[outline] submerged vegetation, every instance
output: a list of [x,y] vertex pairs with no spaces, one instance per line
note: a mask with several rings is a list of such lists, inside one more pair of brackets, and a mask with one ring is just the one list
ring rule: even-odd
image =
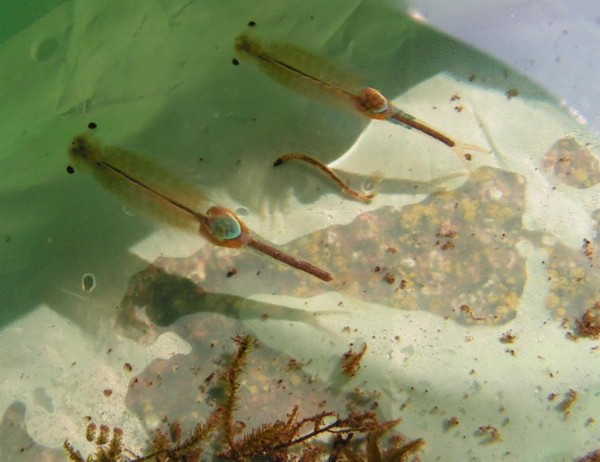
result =
[[204,422],[198,423],[188,436],[184,438],[181,424],[172,421],[166,428],[155,429],[150,445],[144,453],[139,455],[126,448],[123,441],[123,431],[117,427],[112,430],[104,424],[98,428],[93,422],[86,428],[86,438],[95,445],[95,452],[85,457],[67,441],[63,443],[71,461],[82,462],[200,461],[205,460],[228,461],[266,461],[281,462],[292,461],[315,462],[319,461],[344,462],[406,461],[424,445],[424,439],[407,440],[400,435],[394,433],[382,444],[383,436],[399,423],[400,419],[381,422],[373,411],[351,411],[345,418],[332,411],[323,411],[308,417],[299,418],[299,405],[294,405],[290,412],[282,418],[244,432],[245,424],[235,420],[235,411],[244,402],[239,402],[240,377],[246,364],[247,357],[255,342],[251,336],[238,336],[234,339],[237,349],[228,367],[221,373],[219,384],[224,390],[222,401],[206,418]]

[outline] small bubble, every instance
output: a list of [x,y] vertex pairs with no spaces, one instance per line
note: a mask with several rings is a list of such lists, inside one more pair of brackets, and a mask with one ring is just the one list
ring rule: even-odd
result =
[[244,206],[240,206],[235,209],[235,214],[239,216],[248,216],[249,214],[249,210],[248,208]]
[[82,286],[82,290],[85,292],[90,292],[94,289],[96,284],[95,277],[93,274],[89,273],[85,273],[82,277],[81,282]]
[[136,215],[136,214],[126,206],[124,204],[122,207],[123,212],[128,216],[133,217],[137,216]]
[[54,55],[58,48],[58,43],[56,39],[52,38],[48,38],[32,44],[31,48],[30,53],[33,60],[37,62],[42,62],[48,59]]
[[375,182],[373,178],[366,178],[362,183],[361,188],[364,193],[370,193],[374,192],[375,186]]
[[489,189],[488,194],[490,198],[491,199],[497,201],[501,199],[504,195],[502,191],[502,190],[499,189],[494,187],[494,188]]

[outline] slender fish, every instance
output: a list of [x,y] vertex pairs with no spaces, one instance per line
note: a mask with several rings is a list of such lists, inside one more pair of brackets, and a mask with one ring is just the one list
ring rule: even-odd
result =
[[342,103],[370,119],[385,120],[408,128],[417,130],[449,147],[462,159],[470,160],[469,150],[487,153],[491,151],[479,146],[465,143],[451,136],[446,134],[400,109],[375,88],[361,87],[348,76],[351,72],[341,70],[337,65],[304,49],[288,44],[276,42],[264,43],[243,33],[236,40],[235,45],[237,50],[251,57],[261,70],[280,83],[295,91],[306,95],[320,102],[324,101],[335,104]]
[[216,246],[235,248],[251,247],[264,254],[283,263],[327,282],[332,281],[333,277],[328,272],[284,252],[270,244],[254,237],[253,233],[234,212],[226,208],[214,205],[199,188],[176,177],[137,153],[117,147],[103,147],[88,134],[81,134],[74,138],[69,148],[69,155],[74,168],[88,171],[108,190],[116,195],[125,203],[173,226],[201,234]]

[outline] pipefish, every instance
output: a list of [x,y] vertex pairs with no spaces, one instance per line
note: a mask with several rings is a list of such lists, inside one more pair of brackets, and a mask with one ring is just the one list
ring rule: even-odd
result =
[[235,41],[236,49],[251,57],[261,70],[283,85],[295,91],[306,95],[320,102],[344,103],[367,118],[377,120],[385,120],[408,128],[417,130],[449,147],[463,160],[470,160],[469,150],[487,153],[491,151],[479,146],[465,143],[435,128],[398,108],[376,88],[362,87],[351,81],[348,75],[351,71],[340,71],[337,65],[304,49],[286,43],[274,42],[264,43],[243,33]]
[[173,226],[199,233],[216,246],[235,248],[250,247],[289,266],[328,282],[334,280],[330,273],[306,261],[301,260],[276,248],[271,244],[256,238],[254,234],[234,212],[224,207],[214,205],[198,187],[184,181],[136,153],[119,147],[104,147],[88,134],[81,134],[74,138],[69,148],[69,156],[75,169],[87,170],[108,190],[116,195],[125,203]]

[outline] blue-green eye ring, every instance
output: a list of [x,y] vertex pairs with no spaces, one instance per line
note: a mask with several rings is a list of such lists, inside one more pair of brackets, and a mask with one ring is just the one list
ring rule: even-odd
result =
[[242,230],[238,220],[231,215],[227,214],[211,217],[209,224],[209,228],[215,237],[220,240],[231,240],[240,237]]

